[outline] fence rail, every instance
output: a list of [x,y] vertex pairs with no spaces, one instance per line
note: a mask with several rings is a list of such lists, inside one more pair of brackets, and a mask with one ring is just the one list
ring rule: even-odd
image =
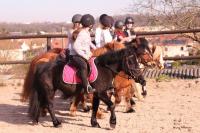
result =
[[[0,40],[15,39],[21,39],[38,38],[46,38],[47,40],[47,50],[49,50],[51,45],[51,38],[68,38],[67,34],[46,34],[42,35],[9,35],[1,36],[0,34]],[[174,34],[191,33],[195,33],[200,32],[200,29],[188,29],[186,30],[181,30],[165,31],[160,31],[144,32],[136,32],[137,35],[142,36],[155,35],[170,34]],[[185,60],[196,59],[200,59],[200,56],[184,56],[182,57],[164,57],[164,60]],[[5,64],[26,64],[30,63],[30,61],[26,61],[22,60],[24,61],[0,61],[0,65]]]
[[[46,34],[42,35],[2,35],[4,36],[0,35],[0,40],[13,39],[22,39],[37,38],[66,38],[68,37],[67,34]],[[181,30],[165,31],[154,31],[148,32],[150,31],[146,32],[147,31],[141,32],[136,32],[136,34],[140,36],[153,35],[169,34],[176,34],[191,33],[195,33],[200,32],[200,29],[188,29],[186,30]]]

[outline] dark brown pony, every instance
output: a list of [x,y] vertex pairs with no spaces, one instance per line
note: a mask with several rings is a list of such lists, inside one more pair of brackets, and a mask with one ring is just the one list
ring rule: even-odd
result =
[[[124,72],[120,72],[115,78],[113,83],[115,90],[114,94],[115,100],[115,104],[119,104],[121,102],[121,98],[124,97],[125,97],[126,105],[126,111],[127,113],[134,112],[133,106],[135,103],[132,98],[132,97],[136,95],[138,99],[139,100],[143,100],[143,96],[141,95],[142,91],[135,82],[134,80],[130,79],[128,79],[128,74],[127,76]],[[132,44],[132,45],[136,46],[140,54],[140,58],[141,63],[147,66],[152,66],[150,65],[155,64],[153,60],[152,54],[149,50],[149,46],[148,41],[144,38],[137,38],[137,39],[136,43]],[[126,47],[124,44],[117,42],[111,42],[113,43],[109,43],[98,49],[93,51],[93,56],[97,57],[109,51],[113,51],[123,49]],[[82,97],[76,97],[70,107],[70,115],[72,116],[76,116],[77,107],[79,103],[80,99],[83,105],[85,105],[85,99]],[[97,117],[99,118],[103,118],[103,114],[100,109],[99,111],[98,109]],[[92,100],[92,96],[90,96],[90,103]]]
[[[126,48],[124,44],[114,41],[106,44],[102,47],[92,51],[93,55],[93,57],[97,57],[110,51],[115,51],[120,50]],[[86,102],[87,98],[83,97],[83,95],[80,96],[78,96],[74,98],[72,103],[70,107],[70,115],[72,116],[76,116],[77,107],[80,101],[81,101],[81,103],[84,110],[86,107]],[[97,114],[97,118],[99,118],[100,119],[104,117],[103,114],[103,113],[99,107]],[[93,100],[93,95],[91,94],[89,94],[88,99],[91,104]]]
[[28,89],[31,85],[32,87],[35,71],[35,69],[37,65],[43,63],[55,60],[59,53],[60,54],[62,50],[63,52],[63,49],[59,48],[54,48],[56,49],[52,49],[47,52],[37,56],[33,58],[30,64],[29,69],[26,75],[24,82],[23,91],[21,97],[21,101],[24,102],[26,101],[31,93],[32,92],[28,92],[32,90]]
[[[112,82],[114,77],[118,72],[123,71],[127,74],[141,83],[144,83],[144,80],[139,71],[138,67],[137,58],[137,50],[133,47],[129,47],[120,51],[112,52],[99,56],[95,59],[95,63],[97,66],[98,72],[98,76],[96,81],[91,84],[96,90],[94,93],[93,102],[93,111],[91,121],[92,127],[100,127],[96,119],[96,115],[99,104],[99,100],[102,100],[108,107],[111,113],[110,122],[111,127],[115,127],[116,123],[115,107],[114,105],[107,95],[106,91],[112,87]],[[40,116],[40,112],[42,108],[47,108],[49,112],[52,119],[53,124],[56,128],[58,126],[62,123],[56,118],[53,107],[53,98],[56,90],[58,89],[62,91],[67,97],[71,96],[80,95],[83,91],[81,84],[76,85],[68,84],[63,83],[61,78],[63,68],[65,64],[58,64],[58,60],[60,56],[56,60],[51,62],[38,64],[35,70],[35,77],[33,80],[33,84],[27,89],[31,89],[29,96],[29,115],[34,121],[38,122]]]
[[[21,101],[23,102],[27,101],[28,97],[31,97],[28,95],[32,93],[28,92],[32,90],[28,89],[33,83],[34,76],[35,72],[36,66],[42,63],[45,63],[50,61],[54,61],[59,54],[61,53],[67,55],[66,51],[65,53],[63,52],[64,50],[60,48],[54,48],[56,49],[52,49],[47,52],[37,56],[33,58],[30,64],[29,69],[26,75],[24,82],[23,91],[21,97]],[[101,55],[109,50],[118,50],[124,48],[125,48],[124,44],[121,44],[117,42],[113,42],[105,45],[105,46],[94,51],[93,52],[93,56],[96,56]],[[83,95],[76,97],[70,108],[70,115],[74,117],[77,109],[78,102],[75,101],[79,101],[79,97],[82,102],[82,107],[85,112],[89,111],[87,106],[86,105],[85,100],[87,99],[84,99]],[[97,116],[98,118],[102,118],[102,113],[99,111],[98,110]],[[46,115],[46,111],[44,110],[42,111],[44,117]],[[93,98],[90,98],[90,102],[92,99]],[[74,38],[76,38],[75,33],[74,37],[75,36]]]

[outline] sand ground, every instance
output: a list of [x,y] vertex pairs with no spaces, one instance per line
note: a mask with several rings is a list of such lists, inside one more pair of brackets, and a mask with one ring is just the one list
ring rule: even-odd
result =
[[[90,127],[90,121],[91,111],[88,113],[81,112],[81,108],[77,113],[78,117],[70,117],[68,109],[69,109],[69,101],[62,100],[59,96],[56,97],[55,102],[56,116],[62,120],[62,127],[58,128],[52,127],[52,123],[50,117],[48,116],[40,119],[39,125],[32,125],[31,120],[27,116],[27,103],[22,103],[19,101],[22,88],[22,84],[15,82],[19,82],[16,80],[12,81],[10,85],[0,87],[0,133],[82,133],[91,132],[100,133],[104,132],[129,133],[193,133],[200,133],[200,80],[197,79],[193,80],[180,80],[176,79],[169,82],[157,82],[154,80],[148,80],[147,84],[148,88],[148,95],[143,102],[136,101],[135,109],[137,113],[124,113],[125,108],[123,103],[116,107],[117,125],[115,129],[110,129],[109,122],[109,113],[105,113],[105,118],[98,121],[102,128],[100,129]],[[104,108],[107,108],[103,105],[100,105]]]

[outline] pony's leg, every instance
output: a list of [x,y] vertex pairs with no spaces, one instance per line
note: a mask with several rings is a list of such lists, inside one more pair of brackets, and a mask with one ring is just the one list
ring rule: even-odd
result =
[[78,97],[76,96],[75,98],[74,96],[71,104],[70,107],[70,116],[75,117],[76,116],[77,106],[76,105]]
[[53,98],[55,93],[55,89],[54,91],[53,86],[50,81],[46,81],[46,84],[43,86],[47,89],[45,89],[47,94],[46,97],[47,105],[46,109],[47,108],[50,114],[54,127],[59,127],[57,126],[61,125],[61,121],[56,118],[54,109],[53,104]]
[[54,103],[50,102],[47,107],[48,110],[52,119],[52,120],[54,127],[59,127],[57,126],[61,125],[61,121],[56,118],[54,109],[53,108],[53,104]]
[[120,93],[122,93],[120,91],[116,91],[114,96],[115,98],[115,103],[116,105],[121,103],[122,97]]
[[131,113],[136,111],[133,109],[133,105],[135,105],[135,101],[131,98],[134,96],[134,89],[131,84],[130,86],[129,84],[129,86],[125,88],[125,101],[127,105],[126,109],[126,113]]
[[143,101],[144,99],[142,95],[141,87],[142,86],[138,83],[133,82],[133,86],[135,91],[135,93],[134,93],[137,98],[139,101]]
[[96,117],[97,113],[97,112],[99,105],[100,101],[97,95],[94,94],[93,99],[92,108],[92,112],[91,123],[92,127],[96,127],[100,128],[99,122],[98,124]]
[[89,112],[90,111],[90,107],[86,104],[87,98],[86,96],[82,94],[81,96],[81,100],[82,108],[84,112]]
[[76,116],[76,113],[78,105],[80,102],[81,100],[83,109],[86,113],[87,112],[91,109],[86,105],[86,100],[85,102],[86,98],[85,99],[84,94],[79,94],[81,95],[76,95],[74,98],[70,107],[70,115],[72,116]]
[[[103,109],[99,107],[97,111],[96,118],[99,119],[103,119],[104,118]],[[92,105],[93,101],[93,94],[88,94],[88,99],[90,104],[91,103]],[[85,99],[85,101],[86,101],[86,100]]]
[[98,95],[101,100],[107,105],[109,110],[110,110],[111,114],[110,119],[110,126],[111,128],[115,128],[116,126],[116,119],[115,110],[115,106],[111,100],[109,98],[106,92],[102,92]]
[[130,86],[126,88],[125,99],[126,105],[127,103],[126,109],[126,113],[131,113],[136,111],[133,109],[133,103],[132,105],[131,100],[134,100],[132,99],[133,93],[131,89],[132,89],[132,86]]

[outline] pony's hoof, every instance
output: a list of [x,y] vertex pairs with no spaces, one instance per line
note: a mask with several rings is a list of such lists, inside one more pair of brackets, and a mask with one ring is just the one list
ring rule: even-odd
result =
[[91,125],[93,126],[91,127],[100,128],[101,128],[99,124],[100,123],[96,123]]
[[34,120],[32,121],[32,125],[38,125],[38,121]]
[[82,110],[85,112],[89,112],[90,111],[90,107],[88,106],[87,106]]
[[147,91],[145,89],[145,91],[141,93],[143,97],[146,97],[147,95]]
[[53,122],[54,127],[59,128],[57,127],[61,127],[61,121],[59,120],[57,120]]
[[116,126],[116,117],[111,117],[110,120],[110,127],[114,129]]
[[110,126],[113,130],[114,128],[115,130],[116,124],[111,124],[110,122]]
[[124,113],[135,113],[135,110],[133,108],[131,108],[129,109]]
[[131,106],[132,105],[136,105],[135,101],[132,99],[130,101]]

